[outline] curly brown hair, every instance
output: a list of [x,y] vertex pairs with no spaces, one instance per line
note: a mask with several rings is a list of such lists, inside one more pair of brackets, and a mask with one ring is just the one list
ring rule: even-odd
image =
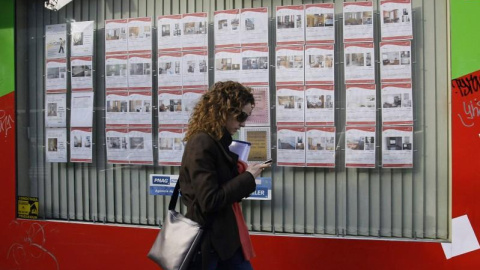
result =
[[251,88],[244,86],[238,82],[228,81],[215,83],[211,89],[202,96],[194,108],[190,119],[184,141],[188,141],[192,136],[201,131],[206,132],[218,140],[223,136],[223,129],[225,126],[230,115],[237,115],[241,113],[244,106],[251,102],[254,107],[255,103]]

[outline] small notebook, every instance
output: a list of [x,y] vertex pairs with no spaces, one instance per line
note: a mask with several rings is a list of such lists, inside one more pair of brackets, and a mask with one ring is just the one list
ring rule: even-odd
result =
[[250,149],[251,147],[251,143],[244,141],[237,140],[233,140],[229,147],[230,151],[236,153],[239,157],[240,160],[247,162],[249,154]]

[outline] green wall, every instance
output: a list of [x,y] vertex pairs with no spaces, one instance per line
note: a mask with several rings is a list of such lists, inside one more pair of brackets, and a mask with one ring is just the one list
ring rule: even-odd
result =
[[451,22],[451,60],[452,80],[475,71],[480,70],[480,0],[450,0]]
[[0,53],[0,97],[14,91],[15,74],[14,53],[14,45],[15,47],[14,38],[14,0],[2,0],[1,3],[0,30],[0,42],[1,46]]

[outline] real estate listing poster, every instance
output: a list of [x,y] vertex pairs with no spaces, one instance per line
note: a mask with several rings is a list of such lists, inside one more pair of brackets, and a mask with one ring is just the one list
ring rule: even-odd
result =
[[363,1],[361,2],[343,2],[343,38],[345,43],[350,42],[373,42],[374,37],[373,32],[373,1]]
[[411,50],[411,45],[410,41],[390,41],[388,42],[380,42],[380,49],[381,61],[380,65],[381,69],[381,83],[392,82],[412,82]]
[[241,129],[241,134],[240,136],[241,140],[251,143],[250,149],[248,157],[247,162],[252,162],[254,163],[263,162],[272,157],[270,152],[271,148],[271,142],[270,127],[245,127]]
[[375,130],[376,130],[375,126],[365,127],[357,127],[347,126],[345,134],[345,166],[348,168],[376,168],[376,153],[375,155],[376,147],[375,143],[376,134]]
[[345,84],[354,83],[362,83],[371,84],[375,83],[375,60],[374,43],[350,43],[348,44],[344,44],[344,57],[345,79]]
[[45,25],[45,59],[60,58],[66,58],[67,56],[67,25],[65,24],[57,24],[53,25]]
[[108,54],[105,58],[105,86],[106,90],[125,89],[128,87],[128,68],[127,70],[128,62],[128,55],[114,55],[108,56]]
[[214,38],[215,48],[235,47],[239,47],[241,46],[240,13],[240,9],[234,9],[230,10],[219,10],[214,12]]
[[305,125],[310,126],[334,126],[335,106],[335,96],[334,85],[312,85],[310,86],[306,86],[305,93],[306,108],[305,109]]
[[277,87],[276,94],[276,117],[277,125],[304,125],[304,97],[304,93],[305,89],[304,86],[283,86]]
[[164,128],[158,128],[158,165],[163,166],[180,166],[184,150],[184,144],[183,139],[185,135],[185,130],[181,128],[172,128],[168,129]]
[[372,84],[369,85],[365,84],[351,84],[346,86],[346,125],[376,125],[376,85]]
[[300,46],[276,47],[276,85],[304,85],[304,45]]
[[309,45],[305,46],[305,85],[312,85],[323,84],[334,85],[334,65],[335,61],[334,56],[334,44],[326,44],[322,45]]
[[306,4],[305,7],[306,27],[305,36],[306,44],[331,43],[335,43],[335,20],[334,3],[324,3],[320,4]]
[[305,127],[297,127],[281,126],[277,126],[277,166],[285,166],[304,167],[306,163],[305,156]]
[[94,92],[90,91],[72,91],[71,98],[71,104],[70,127],[92,127],[93,123],[94,97]]
[[242,47],[249,46],[257,46],[268,47],[268,7],[259,7],[257,8],[251,8],[241,9],[241,23],[240,27],[241,35],[240,33]]
[[47,93],[58,92],[66,92],[67,88],[67,62],[65,58],[63,59],[50,59],[46,60],[46,69],[47,73],[45,81],[45,88]]
[[176,15],[166,15],[157,17],[157,21],[158,33],[157,32],[158,50],[161,51],[182,51],[182,34],[183,30],[182,19],[182,14]]
[[304,22],[304,5],[292,5],[290,6],[276,6],[276,40],[277,46],[282,45],[303,44],[305,43]]
[[70,162],[92,163],[92,128],[70,128]]
[[194,108],[200,99],[202,95],[206,92],[206,89],[184,89],[182,92],[182,108],[183,114],[181,118],[181,119],[185,119],[183,123],[181,124],[188,124],[188,122],[192,113]]
[[85,56],[81,57],[70,57],[71,63],[71,90],[86,90],[93,91],[93,87],[92,64],[92,56]]
[[128,133],[128,139],[127,143],[128,147],[128,158],[130,164],[134,164],[153,165],[153,156],[152,133],[152,128],[129,128]]
[[114,129],[106,128],[107,154],[107,162],[110,164],[136,164],[153,165],[152,133],[151,128],[121,129]]
[[127,127],[129,123],[128,116],[128,90],[122,91],[117,91],[119,90],[111,91],[106,90],[106,95],[106,119],[105,119],[107,127]]
[[46,128],[45,133],[46,155],[46,161],[48,162],[67,163],[67,128]]
[[105,55],[122,54],[128,54],[128,36],[127,38],[128,19],[116,19],[112,20],[105,20]]
[[193,51],[183,52],[182,61],[182,74],[183,88],[208,88],[208,52],[205,50],[201,50],[199,51]]
[[182,100],[183,96],[182,90],[165,90],[163,91],[159,91],[158,96],[158,116],[159,126],[177,126],[187,124],[186,116],[183,110],[182,104]]
[[240,82],[245,85],[250,86],[268,86],[269,82],[269,51],[268,47],[243,47],[241,50],[241,56],[242,58],[241,63]]
[[128,105],[129,112],[128,113],[128,121],[129,127],[152,127],[152,106],[153,102],[152,97],[152,93],[151,89],[144,91],[129,91],[128,100],[129,104]]
[[412,84],[382,84],[381,94],[382,114],[382,121],[383,125],[413,125],[413,101]]
[[129,67],[128,84],[130,90],[144,90],[152,88],[152,53],[142,54],[129,55],[128,60]]
[[382,129],[382,167],[387,168],[413,168],[413,127],[411,126],[398,127],[392,126],[384,126]]
[[82,22],[71,22],[71,56],[93,56],[94,34],[94,21],[86,21]]
[[50,94],[47,93],[45,97],[45,127],[66,127],[66,116],[67,106],[66,97],[66,93],[62,93]]
[[149,17],[144,17],[140,18],[128,18],[128,49],[129,53],[152,53],[152,19]]
[[207,13],[192,13],[188,14],[182,14],[183,32],[183,40],[182,42],[183,50],[207,50],[208,44],[208,18]]
[[270,126],[270,103],[269,90],[268,86],[261,86],[257,87],[252,87],[252,92],[254,96],[255,100],[255,107],[252,111],[251,115],[247,119],[246,126]]
[[306,166],[311,167],[316,167],[335,168],[335,152],[336,148],[335,131],[335,127],[306,127],[306,141],[307,145],[306,152]]
[[385,0],[380,2],[381,28],[381,40],[398,40],[413,39],[412,14],[411,0]]
[[125,129],[120,129],[106,128],[106,134],[107,162],[110,164],[129,164],[129,150],[128,152],[129,147],[128,143],[127,143],[129,139],[128,134],[128,129],[124,128]]
[[241,53],[241,48],[221,48],[215,50],[215,72],[214,74],[215,82],[221,81],[225,81],[230,80],[239,82],[240,76],[240,70],[242,62]]
[[182,65],[182,52],[159,52],[158,57],[158,89],[161,90],[163,89],[168,90],[177,90],[182,89]]

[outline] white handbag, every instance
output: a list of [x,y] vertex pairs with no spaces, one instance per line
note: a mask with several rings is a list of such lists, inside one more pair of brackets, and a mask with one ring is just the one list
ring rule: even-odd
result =
[[179,192],[179,182],[177,182],[169,204],[169,212],[164,221],[163,226],[160,231],[147,256],[158,264],[165,270],[180,270],[187,269],[201,241],[203,230],[199,224],[185,217],[180,213],[176,212],[175,208]]

